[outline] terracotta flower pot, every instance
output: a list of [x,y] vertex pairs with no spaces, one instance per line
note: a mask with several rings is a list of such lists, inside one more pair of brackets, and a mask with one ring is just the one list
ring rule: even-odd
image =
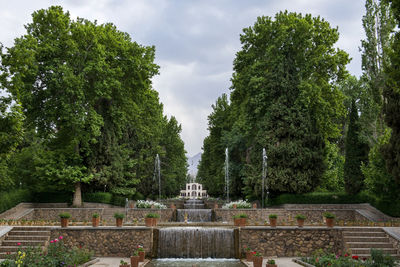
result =
[[100,218],[98,217],[96,218],[92,218],[92,226],[94,227],[98,227],[100,223]]
[[298,228],[299,227],[303,227],[304,225],[304,219],[297,219]]
[[326,223],[327,227],[333,227],[334,225],[334,219],[332,218],[324,218],[326,219]]
[[214,209],[218,209],[218,204],[216,202],[214,205]]
[[144,262],[145,256],[145,251],[141,251],[137,252],[139,253],[139,262]]
[[61,227],[68,227],[69,222],[68,218],[61,218]]
[[253,256],[253,266],[256,267],[262,267],[263,257],[259,256]]
[[145,225],[148,227],[153,227],[157,226],[157,218],[145,218]]
[[266,267],[277,267],[277,265],[275,264],[266,264]]
[[130,267],[130,265],[128,264],[124,265],[126,264],[122,265],[119,265],[119,267]]
[[234,226],[240,226],[240,218],[234,218]]
[[257,209],[257,203],[253,203],[252,206],[253,209]]
[[123,219],[121,218],[116,218],[116,226],[118,227],[122,227],[123,221]]
[[247,219],[245,218],[240,218],[240,227],[245,227],[247,222]]
[[252,251],[246,251],[246,260],[250,262],[254,261],[253,260],[253,255]]
[[131,267],[138,267],[139,263],[139,256],[132,256],[130,257]]
[[277,225],[277,218],[269,218],[271,228],[272,227],[276,227]]
[[233,204],[233,209],[237,209],[237,204]]

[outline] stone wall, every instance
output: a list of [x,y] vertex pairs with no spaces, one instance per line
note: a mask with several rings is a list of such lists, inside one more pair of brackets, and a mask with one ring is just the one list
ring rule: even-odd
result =
[[278,224],[283,225],[296,224],[295,216],[298,214],[302,214],[306,216],[305,225],[314,225],[323,224],[324,220],[323,213],[328,211],[336,215],[336,220],[347,221],[352,221],[366,219],[367,218],[363,217],[354,210],[336,209],[292,209],[290,210],[278,209],[218,209],[214,211],[215,213],[215,220],[219,222],[226,222],[233,223],[233,216],[244,213],[248,215],[248,219],[252,224],[256,224],[263,225],[265,221],[269,222],[268,218],[270,214],[276,214],[278,217]]
[[120,228],[114,227],[102,227],[98,228],[88,227],[74,227],[72,228],[52,228],[51,233],[51,239],[59,238],[59,236],[63,236],[63,240],[66,245],[70,247],[81,247],[86,248],[94,252],[95,256],[118,257],[130,257],[138,245],[142,245],[147,254],[151,253],[153,241],[153,233],[151,228],[143,227],[124,227]]
[[240,249],[245,245],[265,256],[289,257],[311,255],[315,250],[322,249],[328,251],[333,251],[336,253],[341,253],[344,247],[341,229],[337,228],[329,228],[315,227],[311,228],[283,227],[276,228],[264,227],[246,227],[240,229]]

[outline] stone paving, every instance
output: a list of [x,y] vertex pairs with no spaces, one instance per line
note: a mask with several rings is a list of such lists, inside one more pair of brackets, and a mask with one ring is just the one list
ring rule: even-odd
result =
[[[121,260],[125,260],[124,261],[129,263],[130,265],[130,260],[129,258],[113,257],[98,257],[99,261],[96,263],[89,266],[98,267],[118,267],[120,263]],[[143,262],[139,263],[139,267],[142,267],[150,261],[147,259]]]
[[[264,257],[262,266],[266,266],[267,260],[270,259],[274,259],[278,267],[297,267],[302,266],[292,261],[294,259],[291,257],[280,257],[278,258],[265,258]],[[242,261],[245,265],[249,267],[253,267],[253,263],[251,262],[246,261]]]

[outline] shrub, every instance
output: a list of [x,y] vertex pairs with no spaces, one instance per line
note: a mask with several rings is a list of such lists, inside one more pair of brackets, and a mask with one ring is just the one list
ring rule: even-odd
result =
[[94,213],[93,215],[92,213],[92,218],[99,218],[100,215],[98,213]]
[[306,216],[302,214],[297,214],[295,217],[295,219],[300,220],[305,220],[306,218]]
[[29,190],[25,189],[18,189],[8,192],[0,192],[0,213],[1,213],[11,208],[12,208],[22,202],[30,202],[31,200],[31,196],[32,196]]
[[71,218],[71,214],[67,212],[63,212],[59,214],[59,217],[62,218],[67,219]]
[[271,259],[270,258],[267,262],[267,264],[275,264],[275,260]]
[[270,214],[269,217],[271,219],[277,219],[278,216],[275,214]]
[[126,198],[122,196],[116,195],[106,192],[95,192],[93,193],[87,193],[83,194],[83,201],[86,202],[100,203],[111,204],[117,206],[119,206],[124,207],[126,203]]
[[155,213],[149,213],[144,216],[147,218],[158,218],[161,216],[159,214]]
[[117,219],[122,219],[126,216],[122,213],[114,213],[114,218]]
[[138,200],[136,204],[136,208],[143,208],[148,209],[152,208],[152,206],[156,209],[166,209],[167,207],[165,205],[158,202],[145,200]]
[[222,206],[222,209],[233,209],[233,207],[235,204],[237,208],[240,209],[250,209],[252,204],[246,201],[240,200],[239,201],[231,202],[226,204]]
[[333,214],[329,212],[325,212],[324,214],[323,212],[323,216],[328,219],[332,219],[336,218],[335,214]]
[[60,191],[62,192],[37,192],[33,193],[32,198],[32,202],[39,203],[67,203],[71,204],[73,195],[71,192]]

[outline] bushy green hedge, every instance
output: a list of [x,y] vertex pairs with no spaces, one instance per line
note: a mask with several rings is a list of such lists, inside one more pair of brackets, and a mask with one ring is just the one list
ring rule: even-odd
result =
[[92,193],[84,193],[83,196],[83,201],[86,202],[102,203],[115,205],[118,206],[125,206],[125,201],[126,203],[125,197],[120,196],[111,194],[112,193],[104,192],[96,192]]
[[72,202],[73,193],[71,192],[36,192],[32,194],[32,202],[39,203],[67,203],[71,204]]
[[356,195],[350,195],[342,192],[338,193],[332,192],[311,192],[313,193],[301,194],[283,194],[277,197],[270,200],[268,205],[295,204],[348,204],[369,203],[376,208],[382,212],[390,216],[396,217],[400,217],[400,205],[399,201],[385,201],[379,200],[371,196],[364,192],[362,192]]
[[355,195],[349,195],[345,193],[318,192],[311,192],[313,193],[301,194],[283,194],[271,200],[270,204],[274,205],[289,204],[346,204],[367,203],[374,202],[374,199],[363,193]]
[[0,213],[1,213],[17,205],[22,202],[30,202],[31,200],[31,193],[26,189],[18,189],[8,192],[0,192]]

